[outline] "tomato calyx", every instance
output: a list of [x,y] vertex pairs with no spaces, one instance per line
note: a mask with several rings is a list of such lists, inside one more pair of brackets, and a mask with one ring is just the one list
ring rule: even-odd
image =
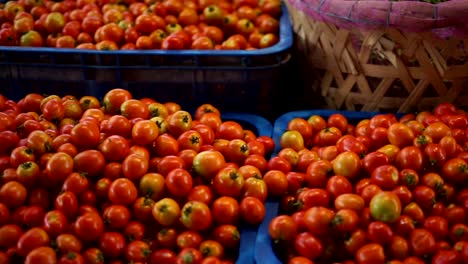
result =
[[142,255],[145,259],[146,258],[150,256],[152,252],[151,250],[147,248],[143,248],[142,251]]
[[464,173],[468,172],[468,166],[465,164],[461,165],[458,167],[460,173]]
[[23,169],[27,169],[31,168],[33,163],[30,161],[28,161],[23,163],[19,166]]
[[460,228],[456,228],[453,232],[454,235],[458,238],[458,237],[462,237],[465,233],[465,230],[463,228],[459,227]]
[[332,220],[329,224],[331,228],[336,228],[336,227],[344,222],[344,219],[342,215],[338,215],[338,213]]
[[190,137],[190,143],[193,144],[199,144],[200,142],[200,138],[198,136],[192,135],[194,136]]
[[248,144],[244,144],[240,146],[240,150],[242,153],[246,153],[249,149],[247,145]]
[[239,177],[238,173],[234,172],[231,172],[229,175],[229,176],[231,180],[235,180]]
[[184,115],[182,119],[182,122],[185,123],[189,123],[190,120],[188,115]]
[[412,186],[416,185],[417,181],[416,180],[416,176],[412,174],[407,174],[403,179],[406,183],[408,186]]
[[188,205],[187,208],[186,206],[182,213],[185,217],[189,217],[192,212],[192,205]]
[[74,260],[77,256],[77,254],[75,252],[71,251],[69,251],[66,256],[67,259],[70,260]]
[[183,256],[183,263],[193,263],[194,259],[194,256],[190,253]]

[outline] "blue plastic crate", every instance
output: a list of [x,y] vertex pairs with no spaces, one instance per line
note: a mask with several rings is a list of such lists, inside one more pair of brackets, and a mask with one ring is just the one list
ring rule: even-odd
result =
[[[319,115],[326,119],[333,114],[338,113],[343,114],[351,123],[355,124],[364,119],[368,119],[381,112],[363,112],[347,111],[325,110],[304,110],[302,111],[295,111],[284,114],[278,118],[274,123],[272,136],[276,146],[273,156],[276,156],[281,149],[280,142],[281,135],[286,131],[289,121],[295,118],[303,118],[307,120],[311,115]],[[266,215],[259,227],[255,247],[255,259],[256,263],[280,264],[282,263],[276,255],[272,246],[272,241],[269,235],[269,225],[272,219],[278,215],[279,211],[279,198],[269,198],[265,204],[266,210]],[[401,114],[396,115],[401,117]]]
[[289,63],[291,56],[290,49],[293,42],[293,36],[287,8],[283,6],[283,13],[280,19],[280,27],[279,42],[272,47],[250,51],[241,50],[237,51],[222,50],[214,51],[181,50],[177,51],[153,50],[133,50],[105,51],[46,48],[0,47],[0,93],[16,101],[23,95],[31,92],[62,95],[69,94],[77,96],[92,95],[100,98],[110,89],[118,87],[128,89],[136,97],[152,97],[161,102],[178,101],[186,110],[207,102],[219,102],[220,110],[233,112],[242,111],[258,114],[269,113],[272,107],[272,92],[281,82],[282,73]]
[[[248,129],[255,133],[255,135],[260,136],[271,136],[272,134],[273,128],[270,122],[264,118],[256,115],[241,113],[222,113],[222,121],[232,120],[237,122],[241,124],[244,129]],[[239,256],[235,264],[254,264],[254,252],[258,228],[250,225],[243,225],[240,229],[241,234],[241,238],[239,250]]]

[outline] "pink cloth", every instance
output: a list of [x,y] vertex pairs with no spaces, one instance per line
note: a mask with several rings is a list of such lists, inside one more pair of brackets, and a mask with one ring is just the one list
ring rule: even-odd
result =
[[293,6],[316,20],[332,23],[340,27],[345,28],[359,27],[366,29],[373,29],[385,27],[393,27],[405,31],[413,32],[432,31],[437,37],[446,38],[456,36],[460,36],[464,37],[468,36],[468,0],[453,0],[437,4],[415,1],[362,0],[288,0]]

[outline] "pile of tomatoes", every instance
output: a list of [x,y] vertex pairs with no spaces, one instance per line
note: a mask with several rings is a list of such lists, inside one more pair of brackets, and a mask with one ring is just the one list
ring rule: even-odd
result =
[[282,11],[280,0],[167,0],[160,1],[152,0],[139,1],[135,0],[65,0],[60,2],[51,0],[11,0],[0,6],[0,46],[21,46],[69,48],[104,50],[163,49],[176,50],[185,49],[208,50],[250,50],[270,47],[277,43],[280,25],[279,20]]
[[101,104],[96,97],[86,96],[79,98],[65,96],[29,94],[17,102],[0,97],[0,263],[169,263],[233,263],[237,257],[241,234],[240,225],[257,225],[262,221],[265,213],[264,201],[267,197],[266,183],[261,178],[267,167],[266,156],[273,151],[274,141],[268,136],[256,136],[252,130],[244,129],[239,122],[222,120],[220,112],[210,104],[201,105],[192,115],[175,103],[160,103],[148,98],[137,100],[125,89],[112,89],[104,97]]
[[[449,103],[442,103],[430,111],[404,115],[398,118],[393,114],[377,114],[368,119],[351,120],[336,112],[326,117],[317,115],[289,120],[286,130],[277,138],[282,147],[278,154],[270,160],[270,170],[263,175],[270,194],[277,196],[280,201],[280,213],[269,222],[268,229],[277,257],[288,263],[343,263],[350,264],[409,263],[459,264],[468,262],[468,114]],[[284,179],[270,185],[269,177]]]

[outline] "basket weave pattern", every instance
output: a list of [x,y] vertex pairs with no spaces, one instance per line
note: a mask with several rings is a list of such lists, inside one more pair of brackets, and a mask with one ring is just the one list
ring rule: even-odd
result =
[[[456,19],[441,19],[447,27],[450,20],[456,30],[449,31],[450,37],[443,38],[434,33],[434,30],[421,27],[416,30],[404,30],[405,23],[401,23],[396,26],[364,27],[350,21],[345,26],[342,20],[321,19],[305,10],[303,6],[304,2],[299,3],[292,1],[287,3],[298,42],[298,49],[307,56],[308,65],[320,74],[319,87],[314,87],[325,99],[329,108],[368,111],[377,111],[394,110],[400,112],[405,112],[425,110],[442,101],[454,102],[459,107],[468,106],[468,36],[460,34],[460,15],[456,15]],[[467,13],[463,19],[468,18]]]

